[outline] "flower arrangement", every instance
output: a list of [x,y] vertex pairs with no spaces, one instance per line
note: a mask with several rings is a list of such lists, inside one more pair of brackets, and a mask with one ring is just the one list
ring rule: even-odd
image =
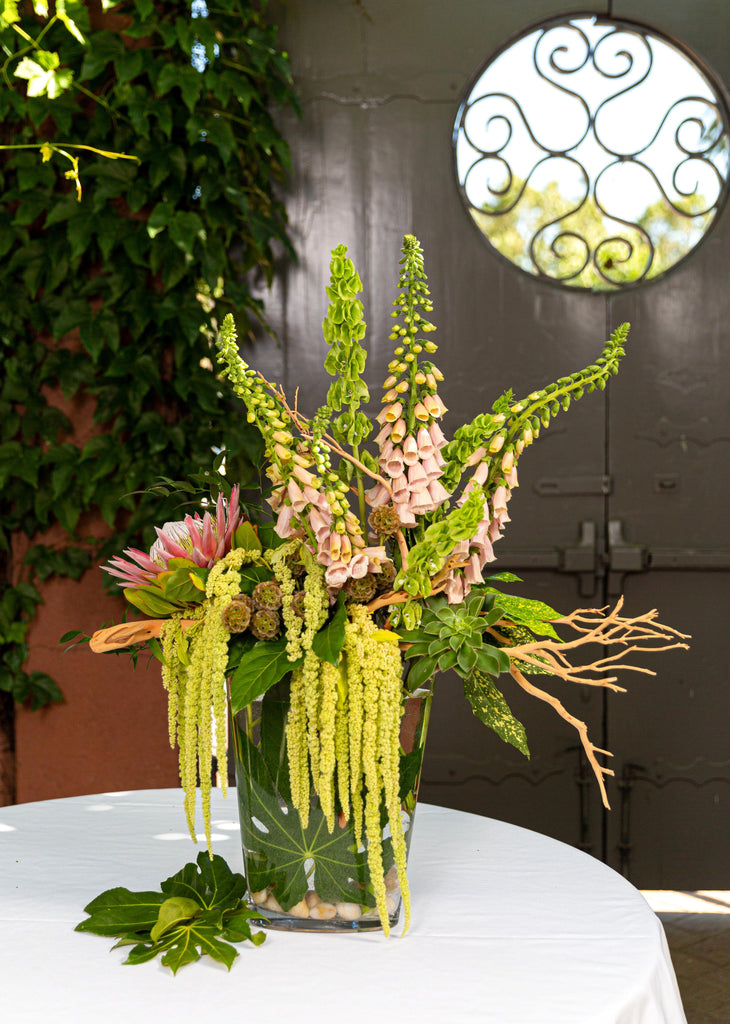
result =
[[[276,742],[286,750],[286,771],[273,770],[265,752],[259,768],[295,812],[286,822],[270,804],[267,832],[295,827],[310,838],[313,812],[332,845],[346,824],[367,860],[366,874],[328,874],[309,838],[303,845],[313,860],[318,893],[312,899],[304,860],[278,865],[271,884],[252,858],[248,890],[266,908],[306,917],[324,892],[343,916],[369,914],[389,930],[395,877],[402,897],[407,928],[410,917],[406,837],[420,765],[402,745],[404,699],[429,692],[437,671],[456,670],[476,716],[529,757],[524,728],[514,717],[496,680],[503,674],[576,727],[607,806],[601,750],[589,740],[585,725],[527,677],[539,675],[621,691],[614,670],[650,671],[625,660],[636,652],[686,647],[684,635],[658,622],[656,610],[633,618],[623,617],[621,600],[614,609],[579,609],[564,617],[543,603],[504,592],[518,578],[508,573],[485,575],[506,524],[520,457],[558,413],[586,393],[603,388],[623,357],[628,324],[616,329],[595,363],[517,401],[510,391],[447,440],[440,425],[446,409],[440,396],[431,302],[420,244],[413,235],[404,236],[391,336],[394,348],[378,416],[367,416],[362,283],[343,245],[333,250],[324,337],[328,347],[324,368],[333,378],[324,405],[309,418],[282,390],[247,365],[238,350],[232,316],[222,323],[218,357],[222,372],[265,441],[271,522],[252,522],[242,514],[235,485],[204,512],[161,527],[150,553],[130,549],[106,567],[122,583],[127,600],[149,619],[101,630],[91,640],[97,652],[145,642],[160,658],[169,701],[170,742],[178,745],[187,819],[194,839],[197,779],[209,843],[211,770],[214,744],[221,785],[226,786],[227,715],[244,716],[254,701],[287,689]],[[600,646],[597,659],[582,657],[588,644]],[[251,747],[248,725],[236,742]]]

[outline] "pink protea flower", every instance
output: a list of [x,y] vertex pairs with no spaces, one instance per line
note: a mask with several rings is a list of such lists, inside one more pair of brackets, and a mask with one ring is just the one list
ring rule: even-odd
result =
[[161,528],[156,528],[157,538],[148,554],[133,547],[124,551],[131,561],[120,557],[112,558],[104,570],[121,580],[126,587],[134,589],[151,583],[166,569],[171,558],[184,558],[192,561],[199,567],[210,568],[231,550],[234,534],[242,519],[239,507],[239,489],[237,485],[232,488],[230,503],[221,495],[217,500],[215,521],[207,511],[202,518],[198,514],[185,516],[185,520],[167,523]]

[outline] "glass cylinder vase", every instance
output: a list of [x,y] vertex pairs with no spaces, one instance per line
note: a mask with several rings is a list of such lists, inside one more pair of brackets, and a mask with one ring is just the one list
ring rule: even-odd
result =
[[[233,723],[233,743],[242,844],[249,905],[262,911],[261,926],[277,929],[315,931],[373,930],[381,927],[369,871],[367,848],[357,841],[351,817],[346,818],[338,804],[331,833],[316,793],[310,797],[309,821],[304,829],[299,813],[291,804],[286,728],[289,711],[289,683],[285,680],[237,714]],[[400,733],[400,785],[401,817],[407,850],[410,845],[432,696],[430,691],[422,690],[405,698]],[[389,923],[395,926],[400,912],[401,898],[386,812],[382,807],[383,868]]]

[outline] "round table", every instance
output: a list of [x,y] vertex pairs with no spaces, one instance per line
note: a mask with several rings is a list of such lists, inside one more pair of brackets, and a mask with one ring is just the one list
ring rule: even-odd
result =
[[[180,790],[149,790],[76,797],[0,808],[0,1003],[6,1024],[123,1024],[250,1021],[254,1024],[315,1024],[329,1019],[361,1024],[432,1021],[446,1024],[686,1024],[662,926],[643,898],[627,881],[593,858],[542,835],[491,819],[427,805],[418,807],[409,867],[414,921],[408,936],[385,939],[381,933],[325,934],[270,932],[264,946],[241,945],[230,973],[206,957],[173,975],[157,961],[138,966],[122,966],[126,950],[109,950],[115,940],[72,931],[87,903],[107,888],[152,889],[198,855],[186,830]],[[242,871],[235,792],[225,800],[216,790],[212,803],[214,850],[224,856],[233,870]]]

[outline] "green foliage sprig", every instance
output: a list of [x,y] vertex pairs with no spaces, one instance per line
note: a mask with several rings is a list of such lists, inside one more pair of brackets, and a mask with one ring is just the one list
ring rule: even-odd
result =
[[[0,482],[3,494],[0,550],[9,554],[12,535],[22,532],[31,539],[58,522],[69,536],[68,546],[34,544],[26,560],[25,591],[5,585],[0,601],[0,690],[38,705],[61,696],[43,677],[25,674],[26,630],[41,597],[27,585],[52,573],[74,574],[132,543],[150,545],[153,523],[181,517],[176,494],[142,493],[161,474],[177,480],[209,466],[213,448],[226,463],[229,479],[252,480],[261,461],[261,441],[220,399],[211,342],[223,312],[233,309],[245,336],[264,315],[246,272],[256,269],[270,282],[276,245],[290,252],[284,209],[272,189],[288,166],[288,150],[271,116],[275,106],[296,106],[286,54],[280,50],[264,4],[222,0],[195,18],[188,3],[126,0],[114,6],[115,24],[128,22],[122,33],[93,20],[87,27],[68,0],[65,11],[83,28],[84,44],[58,20],[48,26],[41,45],[73,73],[73,86],[53,98],[26,88],[27,80],[10,77],[0,95],[0,143],[24,146],[68,144],[133,155],[140,161],[109,161],[90,152],[84,171],[84,198],[79,203],[73,182],[57,176],[53,160],[43,162],[31,148],[0,152],[0,267],[5,285],[0,300],[0,355],[4,371],[0,400]],[[18,27],[36,39],[39,25],[31,12],[0,28],[6,54],[18,54]],[[67,406],[80,401],[92,405],[95,437],[77,439]],[[86,539],[84,514],[98,511],[108,525],[109,536],[101,544]]]
[[196,863],[189,863],[177,873],[161,883],[160,891],[135,892],[119,887],[105,891],[85,907],[88,918],[77,925],[75,930],[120,939],[113,948],[131,945],[125,964],[140,964],[161,956],[161,962],[175,974],[183,965],[196,961],[206,954],[230,969],[238,954],[232,943],[249,941],[258,946],[266,940],[264,932],[252,932],[250,921],[261,919],[261,913],[250,911],[245,901],[246,881],[242,875],[232,872],[222,857],[200,852]]

